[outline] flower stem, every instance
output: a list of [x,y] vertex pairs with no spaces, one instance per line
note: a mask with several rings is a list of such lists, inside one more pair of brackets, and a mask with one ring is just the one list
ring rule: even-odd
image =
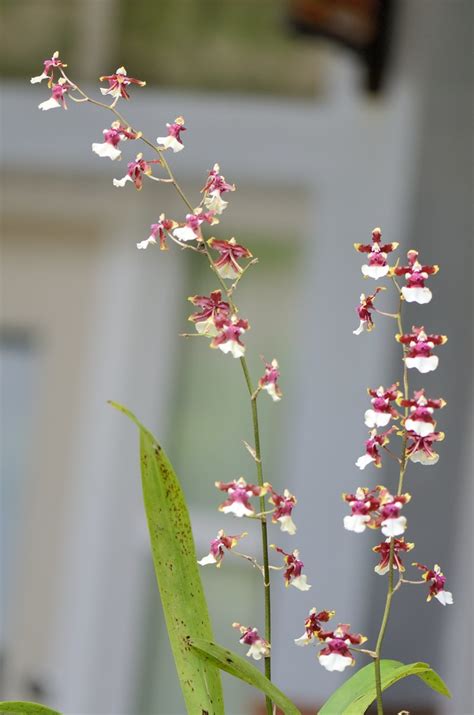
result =
[[[137,138],[158,154],[161,164],[167,173],[170,182],[189,210],[194,211],[193,206],[178,183],[171,169],[162,149],[144,136],[141,132],[137,132],[132,126],[115,108],[115,102],[110,105],[90,97],[61,70],[63,76],[81,96],[82,99],[73,101],[86,101],[94,105],[112,112],[122,124],[138,134]],[[265,638],[271,646],[271,607],[270,574],[267,522],[264,497],[262,496],[260,500],[262,549],[264,585],[265,631]],[[241,357],[240,360],[245,380],[250,396],[255,448],[255,458],[258,486],[264,486],[261,454],[260,437],[257,404],[257,394],[253,387],[245,357]],[[238,280],[229,289],[215,267],[207,244],[203,238],[203,250],[194,249],[208,257],[210,266],[229,301],[233,312],[238,312],[232,298],[232,294],[236,287]],[[265,673],[266,677],[271,681],[271,656],[267,656],[264,661]],[[273,715],[273,707],[272,700],[266,695],[266,705],[267,715]],[[253,260],[247,265],[243,272],[257,261]]]
[[[262,552],[263,560],[264,584],[265,631],[265,638],[271,646],[271,593],[269,559],[267,525],[267,521],[266,516],[261,519]],[[255,446],[257,479],[259,487],[264,485],[261,453],[257,401],[245,357],[241,357],[240,360],[251,401],[252,416]],[[271,656],[266,656],[264,663],[266,677],[271,681]],[[266,697],[266,706],[268,715],[272,715],[273,710],[271,698]],[[265,513],[265,504],[264,497],[260,496],[260,512]]]
[[[383,715],[382,685],[381,678],[381,669],[380,665],[381,657],[381,650],[390,614],[392,599],[394,594],[399,587],[400,583],[394,588],[394,540],[393,536],[390,545],[388,580],[388,587],[384,611],[380,628],[376,644],[374,664],[375,668],[376,701],[377,709],[377,715]],[[407,433],[405,428],[402,440],[402,449],[401,456],[399,460],[400,468],[397,495],[402,493],[405,474],[407,466],[407,455],[406,451],[407,437]],[[400,295],[399,309],[396,316],[398,328],[400,334],[404,333],[402,321],[402,310],[403,302],[400,288],[394,279],[394,285]],[[403,393],[404,400],[409,400],[409,395],[408,372],[405,360],[403,359]],[[405,420],[408,415],[408,407],[405,407]],[[406,352],[405,347],[403,347],[403,358]]]

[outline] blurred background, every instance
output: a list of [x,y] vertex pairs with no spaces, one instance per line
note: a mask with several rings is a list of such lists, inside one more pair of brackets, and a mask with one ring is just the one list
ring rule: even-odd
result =
[[[309,608],[336,608],[337,618],[373,639],[379,627],[387,582],[373,572],[375,534],[355,536],[341,528],[345,508],[339,494],[362,485],[396,484],[392,465],[360,474],[353,463],[363,450],[366,388],[400,380],[401,364],[391,322],[378,318],[375,333],[354,337],[355,307],[364,284],[352,242],[369,242],[372,227],[381,225],[386,241],[400,241],[399,257],[415,246],[425,263],[440,263],[440,273],[430,281],[434,296],[429,306],[407,306],[407,321],[450,336],[435,374],[410,376],[412,385],[448,400],[438,425],[447,435],[436,467],[411,466],[406,484],[414,499],[406,512],[417,561],[441,564],[456,601],[453,609],[425,603],[425,589],[407,588],[396,597],[384,650],[388,657],[429,662],[444,676],[455,697],[446,703],[416,682],[404,681],[386,695],[394,712],[470,715],[472,708],[472,230],[472,4],[467,0],[258,0],[2,0],[2,295],[0,328],[1,380],[1,527],[2,607],[0,699],[26,698],[50,704],[72,715],[178,715],[184,712],[154,578],[142,505],[134,428],[105,404],[108,398],[127,404],[158,435],[180,475],[191,509],[198,554],[204,555],[222,522],[214,480],[253,475],[253,464],[241,441],[253,439],[239,365],[203,344],[178,337],[189,326],[187,296],[214,289],[204,262],[178,250],[138,252],[136,246],[162,211],[179,219],[185,212],[170,188],[145,181],[143,192],[112,187],[136,147],[125,147],[123,162],[100,161],[90,149],[110,120],[98,108],[71,104],[67,112],[40,113],[36,107],[50,92],[29,82],[56,48],[68,64],[71,77],[97,93],[97,77],[125,64],[131,75],[148,81],[122,109],[129,121],[153,138],[180,113],[186,117],[185,152],[170,158],[180,180],[196,203],[207,172],[217,160],[227,179],[239,187],[214,234],[225,239],[234,235],[260,259],[239,287],[239,306],[253,327],[245,342],[255,380],[262,371],[259,355],[280,360],[284,401],[260,400],[266,479],[297,494],[296,539],[274,536],[283,547],[299,546],[313,588],[308,594],[286,589],[278,575],[273,587],[275,681],[311,713],[347,675],[329,674],[317,664],[315,651],[293,647]],[[220,572],[207,567],[202,573],[218,641],[239,651],[231,621],[262,625],[260,577],[244,562],[229,557]],[[259,713],[260,697],[223,675],[229,715]],[[248,551],[258,554],[258,537],[249,535]],[[384,308],[395,308],[394,296],[385,296]]]

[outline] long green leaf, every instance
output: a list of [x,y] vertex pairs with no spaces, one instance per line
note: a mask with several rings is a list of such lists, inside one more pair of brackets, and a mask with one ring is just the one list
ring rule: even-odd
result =
[[217,668],[205,662],[191,649],[189,638],[212,639],[212,629],[197,563],[195,548],[189,516],[183,492],[172,466],[163,450],[154,437],[129,410],[118,404],[111,402],[112,406],[125,414],[137,425],[140,435],[142,485],[155,571],[169,637],[182,690],[188,712],[194,715],[223,715],[224,711],[220,674]]
[[0,715],[61,715],[59,712],[43,705],[29,702],[11,701],[13,702],[0,702]]
[[[320,710],[318,715],[363,715],[376,698],[375,679],[375,668],[373,662],[358,671],[333,693]],[[414,675],[418,676],[430,688],[443,695],[451,697],[449,690],[441,678],[428,664],[419,662],[406,665],[398,661],[392,660],[381,660],[381,668],[382,690],[385,690],[401,679]]]
[[287,715],[301,715],[300,712],[292,702],[270,681],[255,667],[251,663],[235,653],[216,644],[205,640],[199,639],[191,638],[190,643],[193,648],[200,656],[205,661],[216,666],[235,677],[247,683],[261,691],[266,695]]

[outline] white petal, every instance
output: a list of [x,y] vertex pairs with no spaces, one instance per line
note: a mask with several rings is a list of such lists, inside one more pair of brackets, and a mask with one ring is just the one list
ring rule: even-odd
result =
[[358,335],[362,333],[364,330],[366,323],[366,321],[362,320],[361,320],[358,328],[355,330],[353,332],[354,335]]
[[378,266],[376,265],[372,266],[366,265],[361,266],[361,270],[364,276],[372,278],[376,280],[385,276],[386,276],[389,271],[389,266]]
[[217,561],[211,552],[209,554],[201,559],[201,560],[197,561],[198,564],[203,566],[206,565],[213,564],[217,563]]
[[230,513],[235,515],[237,517],[252,516],[254,512],[246,507],[242,502],[236,501],[229,505],[223,507],[222,509],[223,513],[228,514]]
[[379,565],[376,565],[374,569],[375,572],[380,575],[385,575],[389,570],[389,565],[383,567]]
[[280,401],[282,396],[278,394],[276,388],[275,383],[271,382],[264,385],[263,389],[270,395],[273,401]]
[[52,97],[51,98],[43,102],[38,105],[38,108],[44,111],[45,111],[56,108],[61,107],[61,105],[57,100]]
[[184,226],[179,228],[178,228],[173,231],[173,235],[180,240],[186,242],[197,238],[197,234],[188,226]]
[[352,514],[354,515],[348,515],[344,517],[344,528],[347,530],[352,531],[356,533],[361,533],[365,531],[367,523],[370,521],[370,515]]
[[218,331],[215,326],[214,321],[210,318],[203,321],[199,321],[195,323],[197,333],[207,335],[210,337],[214,337],[218,335]]
[[386,426],[389,422],[391,418],[391,414],[383,412],[376,411],[372,409],[368,409],[365,413],[365,425],[370,428]]
[[48,76],[46,73],[42,73],[41,75],[33,77],[30,80],[31,84],[34,84],[42,82],[43,80],[48,78]]
[[156,244],[156,240],[153,235],[148,237],[148,238],[136,244],[137,248],[140,249],[145,249],[151,244]]
[[414,368],[418,369],[420,373],[425,373],[433,371],[437,368],[439,361],[438,356],[432,355],[434,356],[426,357],[420,356],[412,358],[406,356],[405,361],[407,368]]
[[444,606],[448,605],[452,605],[454,603],[452,593],[448,591],[443,590],[441,591],[435,595],[435,598]]
[[355,464],[360,469],[362,470],[370,463],[375,461],[374,458],[367,454],[365,454],[358,458],[358,459]]
[[257,641],[257,642],[251,645],[246,655],[256,660],[262,660],[260,659],[268,654],[268,649],[266,645],[261,641]]
[[116,187],[123,187],[127,184],[125,183],[132,181],[131,177],[127,174],[127,175],[120,179],[113,179],[113,185]]
[[290,584],[296,588],[301,591],[306,591],[310,589],[311,585],[307,584],[307,576],[303,574],[293,579]]
[[226,263],[219,267],[218,268],[218,273],[222,278],[231,280],[235,279],[239,276],[239,272],[235,270],[235,269],[231,263]]
[[433,465],[437,463],[439,459],[439,454],[435,453],[430,458],[423,450],[419,450],[410,455],[411,461],[415,463],[419,463],[425,466]]
[[427,422],[420,420],[413,420],[408,418],[405,424],[407,430],[415,432],[418,435],[423,437],[429,435],[435,431],[435,426],[433,423]]
[[181,151],[184,147],[184,145],[178,141],[175,137],[169,135],[165,137],[157,137],[157,143],[165,149],[171,148],[175,153]]
[[404,533],[406,529],[407,520],[405,516],[400,516],[402,517],[388,519],[384,520],[381,524],[382,528],[381,530],[384,535],[388,537],[395,537],[400,535]]
[[94,153],[101,157],[107,157],[111,159],[111,160],[115,160],[121,156],[121,151],[114,146],[108,142],[102,143],[92,143],[92,149]]
[[319,655],[319,660],[321,665],[329,671],[337,671],[341,672],[345,670],[345,668],[352,665],[352,658],[348,656],[343,656],[337,653],[332,653],[328,655]]
[[291,516],[280,516],[277,521],[279,522],[281,531],[286,532],[291,535],[294,535],[296,532],[296,526],[292,520]]
[[415,302],[419,304],[425,304],[430,302],[432,298],[432,294],[429,288],[425,287],[413,287],[403,286],[401,290],[404,297],[407,302]]
[[220,350],[226,354],[231,353],[234,358],[238,358],[242,357],[245,353],[245,347],[240,345],[240,344],[233,340],[228,341],[218,346]]
[[104,95],[109,95],[115,98],[116,97],[120,97],[120,88],[118,87],[112,90],[109,88],[100,88],[100,92]]
[[228,202],[224,201],[221,197],[219,192],[215,191],[210,194],[204,201],[204,205],[209,209],[220,215],[225,209],[228,205]]
[[304,646],[308,645],[311,641],[311,640],[305,632],[302,636],[296,639],[294,639],[294,643],[299,646]]

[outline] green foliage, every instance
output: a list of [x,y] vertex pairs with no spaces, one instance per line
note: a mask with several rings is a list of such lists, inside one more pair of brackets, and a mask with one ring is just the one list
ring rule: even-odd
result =
[[0,715],[62,715],[59,712],[48,707],[36,703],[13,701],[11,702],[0,702]]
[[[357,672],[332,694],[319,712],[319,715],[363,715],[376,698],[375,679],[375,665],[371,663]],[[381,660],[381,668],[382,690],[385,690],[403,678],[415,675],[421,679],[428,687],[445,696],[451,697],[449,690],[441,678],[428,664],[419,662],[406,665],[396,660]]]
[[247,660],[229,650],[211,642],[200,639],[191,638],[190,643],[193,648],[205,662],[214,665],[235,677],[249,684],[262,692],[270,698],[282,711],[286,715],[301,715],[300,712],[292,702],[254,666]]
[[199,573],[189,516],[183,492],[172,466],[163,450],[154,437],[129,410],[115,403],[109,403],[134,421],[139,430],[143,495],[151,542],[153,560],[169,637],[186,706],[189,713],[207,713],[211,715],[223,715],[224,710],[220,676],[217,668],[205,661],[194,652],[189,642],[190,638],[210,640],[213,636],[206,602]]

